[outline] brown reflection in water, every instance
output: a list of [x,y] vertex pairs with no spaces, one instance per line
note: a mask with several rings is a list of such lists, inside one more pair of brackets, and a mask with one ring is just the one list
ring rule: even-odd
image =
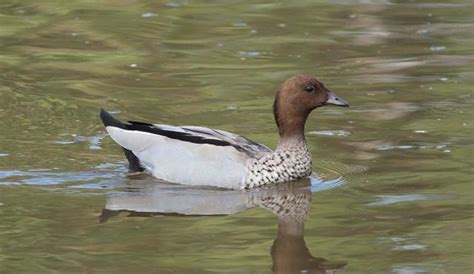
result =
[[[271,248],[271,255],[273,262],[272,270],[276,273],[331,273],[344,269],[347,263],[343,262],[333,263],[324,258],[314,257],[306,245],[304,238],[304,223],[311,207],[312,195],[310,188],[310,180],[308,179],[292,184],[285,184],[244,192],[243,191],[189,188],[182,186],[159,184],[155,182],[142,188],[134,188],[119,193],[115,192],[107,197],[107,202],[98,221],[103,223],[125,211],[129,217],[150,217],[159,215],[188,216],[210,216],[229,215],[245,211],[252,208],[259,207],[269,210],[278,217],[278,228],[276,237]],[[184,201],[186,206],[182,207]]]
[[277,236],[271,248],[271,254],[273,262],[272,270],[276,273],[333,273],[336,271],[345,269],[346,263],[343,262],[339,263],[331,262],[324,258],[317,257],[313,257],[306,245],[304,238],[304,227],[302,222],[300,223],[288,222],[283,220],[279,220]]
[[273,262],[272,270],[276,273],[333,273],[338,270],[343,270],[347,264],[342,262],[338,263],[333,263],[324,258],[313,257],[304,240],[304,223],[311,207],[312,194],[309,189],[305,189],[300,192],[280,195],[276,195],[262,199],[259,206],[267,209],[273,212],[278,218],[278,225],[277,236],[273,243],[271,250],[271,254]]

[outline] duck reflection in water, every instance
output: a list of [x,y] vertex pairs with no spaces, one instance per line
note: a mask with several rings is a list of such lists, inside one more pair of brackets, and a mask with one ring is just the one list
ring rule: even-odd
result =
[[272,270],[276,273],[334,273],[345,269],[346,263],[332,263],[323,258],[313,257],[306,245],[304,238],[304,223],[311,207],[312,197],[312,191],[318,191],[334,187],[341,183],[337,180],[322,182],[314,178],[307,178],[291,184],[282,184],[248,191],[224,190],[207,188],[195,188],[187,186],[143,182],[141,185],[134,182],[133,187],[120,192],[113,192],[108,194],[106,204],[99,219],[100,222],[105,222],[111,218],[123,212],[127,212],[129,216],[142,216],[140,217],[163,215],[204,216],[228,215],[245,211],[255,207],[259,207],[269,210],[278,217],[278,229],[276,238],[271,248],[271,254],[273,262]]

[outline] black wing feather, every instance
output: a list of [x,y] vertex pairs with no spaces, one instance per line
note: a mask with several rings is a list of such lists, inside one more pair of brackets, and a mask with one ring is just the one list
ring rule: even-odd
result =
[[[130,121],[126,123],[120,121],[115,118],[109,113],[105,110],[101,109],[100,117],[103,123],[106,127],[111,126],[116,127],[127,130],[133,130],[146,132],[163,136],[173,139],[189,142],[201,144],[209,144],[219,146],[232,146],[237,147],[227,141],[215,139],[207,138],[203,136],[194,135],[184,132],[180,132],[162,129],[152,124],[142,122]],[[237,149],[241,149],[240,147]]]
[[130,121],[126,126],[128,130],[134,130],[146,132],[163,136],[173,139],[189,142],[201,144],[209,144],[219,146],[232,146],[232,144],[226,141],[222,140],[206,138],[202,136],[194,135],[184,132],[180,132],[162,129],[150,124],[140,122],[136,122]]

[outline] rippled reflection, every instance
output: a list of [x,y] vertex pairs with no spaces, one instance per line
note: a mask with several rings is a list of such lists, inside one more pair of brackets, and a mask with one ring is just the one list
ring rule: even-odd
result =
[[320,185],[334,186],[335,182],[317,182],[308,178],[291,184],[280,185],[248,191],[224,190],[209,188],[196,188],[167,184],[159,184],[151,182],[144,182],[140,185],[133,185],[121,191],[110,192],[107,196],[106,203],[99,218],[100,223],[106,222],[111,218],[118,215],[122,212],[128,214],[129,217],[149,217],[163,215],[196,216],[210,216],[234,214],[258,207],[271,211],[277,218],[278,229],[270,252],[273,262],[272,270],[276,273],[332,273],[337,270],[343,270],[347,263],[340,262],[331,262],[330,260],[312,255],[304,240],[304,223],[311,207],[312,199],[312,189],[325,189]]

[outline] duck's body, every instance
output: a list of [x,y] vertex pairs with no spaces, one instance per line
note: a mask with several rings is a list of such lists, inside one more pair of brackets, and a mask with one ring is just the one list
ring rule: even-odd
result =
[[[156,125],[138,122],[132,122],[122,123],[102,109],[101,118],[109,134],[124,150],[130,164],[130,171],[146,171],[155,177],[169,182],[190,185],[212,186],[236,189],[250,188],[267,184],[274,184],[298,179],[309,176],[311,172],[311,157],[304,138],[304,123],[311,110],[318,106],[329,103],[347,106],[347,103],[325,89],[316,79],[306,76],[296,76],[286,81],[277,94],[274,106],[275,116],[280,133],[280,143],[274,152],[265,145],[256,143],[242,136],[225,131],[193,126],[182,126]],[[298,94],[293,94],[299,82],[305,89],[309,84],[316,91],[316,86],[326,93],[318,94],[316,102],[298,109]],[[301,94],[302,98],[310,94]]]
[[122,123],[105,111],[101,111],[101,117],[111,137],[126,150],[131,151],[139,161],[139,166],[155,177],[159,178],[168,182],[176,182],[187,185],[205,185],[236,189],[252,187],[272,183],[286,182],[311,175],[311,156],[305,143],[281,147],[274,152],[264,145],[256,143],[246,138],[229,132],[202,127],[186,126],[155,125],[135,122]]

